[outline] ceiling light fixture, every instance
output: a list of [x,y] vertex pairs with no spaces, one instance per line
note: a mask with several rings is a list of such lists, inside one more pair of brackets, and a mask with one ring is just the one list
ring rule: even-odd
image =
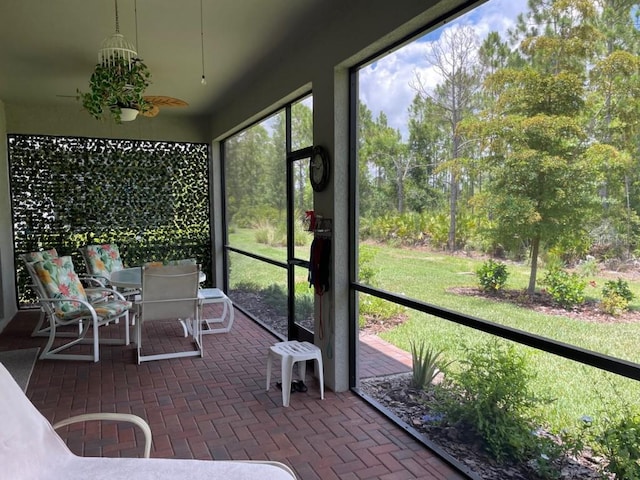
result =
[[201,83],[204,87],[207,83],[205,76],[204,52],[204,43],[203,20],[203,0],[200,0],[200,4],[201,30],[201,52],[202,72]]

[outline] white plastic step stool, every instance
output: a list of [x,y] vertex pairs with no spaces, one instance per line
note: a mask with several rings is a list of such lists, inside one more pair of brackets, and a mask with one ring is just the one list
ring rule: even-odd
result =
[[[230,331],[234,320],[234,309],[231,301],[219,288],[205,288],[199,290],[198,297],[202,299],[202,305],[214,303],[223,303],[223,312],[219,317],[207,318],[202,318],[202,334],[226,333]],[[214,325],[222,325],[215,328]]]
[[311,360],[315,360],[319,379],[321,395],[321,399],[324,399],[324,390],[323,367],[322,356],[320,348],[308,342],[300,342],[295,340],[276,343],[270,347],[267,353],[266,386],[267,392],[270,386],[272,359],[276,356],[281,357],[282,399],[284,407],[288,407],[290,399],[292,375],[293,367],[296,362],[301,362],[298,366],[298,370],[302,381],[304,382],[306,371],[306,361]]
[[[201,334],[207,334],[226,333],[230,331],[232,327],[234,319],[234,309],[231,301],[219,288],[206,288],[198,290],[198,297],[201,301],[201,308],[206,304],[217,303],[223,303],[223,312],[219,317],[207,318],[201,318]],[[192,327],[191,321],[180,320],[186,338],[191,331]],[[204,308],[200,311],[203,312]]]

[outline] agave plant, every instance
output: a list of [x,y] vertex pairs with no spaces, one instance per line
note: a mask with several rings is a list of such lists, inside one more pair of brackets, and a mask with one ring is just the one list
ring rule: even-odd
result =
[[[411,385],[415,388],[423,389],[424,387],[432,382],[440,371],[437,366],[437,362],[441,359],[442,351],[437,351],[431,347],[427,347],[423,341],[418,347],[412,340],[411,348],[413,368]],[[441,366],[442,369],[451,362]]]

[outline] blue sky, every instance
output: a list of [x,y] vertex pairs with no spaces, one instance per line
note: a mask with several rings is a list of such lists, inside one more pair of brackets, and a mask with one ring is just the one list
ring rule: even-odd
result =
[[410,84],[418,74],[428,87],[434,87],[439,81],[437,74],[427,61],[426,56],[431,48],[432,42],[438,38],[444,30],[458,27],[462,24],[471,26],[475,30],[480,42],[492,31],[504,32],[514,25],[518,14],[526,10],[527,0],[490,0],[472,11],[410,43],[364,68],[360,71],[360,98],[372,111],[375,119],[382,110],[387,116],[389,125],[400,130],[406,141],[407,112],[415,93]]

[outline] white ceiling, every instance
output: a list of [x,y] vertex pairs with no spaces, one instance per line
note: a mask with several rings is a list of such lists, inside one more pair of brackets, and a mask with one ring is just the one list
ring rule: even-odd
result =
[[[201,85],[202,67],[200,0],[118,0],[120,32],[135,46],[152,73],[152,84],[147,91],[147,95],[165,95],[180,98],[190,103],[186,109],[163,109],[161,114],[205,114],[222,101],[232,85],[250,78],[255,67],[264,68],[264,62],[277,62],[288,42],[303,42],[308,27],[328,20],[331,15],[339,14],[342,0],[203,0],[204,45],[206,86]],[[101,42],[115,31],[115,0],[0,0],[0,99],[6,103],[48,105],[75,102],[76,90],[86,91]]]

